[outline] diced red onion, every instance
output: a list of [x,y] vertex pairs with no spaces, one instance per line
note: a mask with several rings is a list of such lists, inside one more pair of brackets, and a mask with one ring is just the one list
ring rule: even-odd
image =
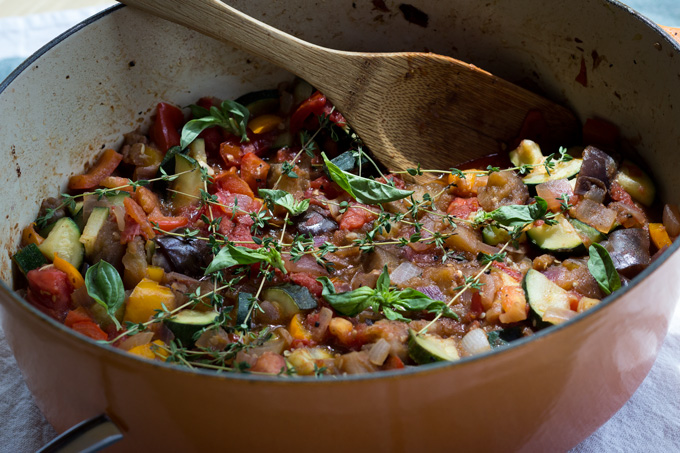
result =
[[492,348],[489,343],[488,338],[484,330],[479,328],[469,331],[462,339],[460,345],[466,355],[475,355],[488,351]]
[[427,285],[429,286],[420,287],[416,288],[416,289],[429,297],[434,300],[447,301],[447,297],[443,293],[439,287],[435,285]]
[[293,262],[285,257],[283,258],[285,267],[288,272],[303,273],[308,273],[315,277],[324,275],[328,275],[328,273],[322,266],[318,264],[313,256],[309,255],[304,255],[297,261]]
[[144,345],[150,342],[154,336],[154,332],[142,332],[131,336],[127,338],[120,343],[118,347],[121,349],[128,351],[137,346]]
[[319,312],[319,316],[311,330],[313,338],[318,341],[321,341],[326,334],[329,325],[333,316],[333,311],[327,307],[323,307]]
[[389,343],[384,339],[381,338],[373,345],[368,353],[368,357],[369,361],[375,365],[379,366],[383,365],[389,354],[391,348]]
[[125,230],[125,208],[122,206],[112,206],[112,210],[116,220],[118,228],[121,232]]
[[403,262],[390,274],[390,278],[392,283],[398,285],[402,284],[415,277],[421,274],[421,269],[409,262]]
[[554,324],[559,324],[575,317],[578,313],[569,309],[562,308],[550,307],[545,312],[542,318],[544,322],[545,321]]
[[677,237],[680,233],[680,210],[677,205],[671,204],[665,204],[663,212],[663,224],[668,234],[673,237]]
[[573,191],[571,185],[567,179],[558,179],[537,185],[536,188],[537,195],[546,200],[549,210],[554,211],[559,211],[561,208],[561,202],[560,198],[564,193],[569,197],[573,197]]

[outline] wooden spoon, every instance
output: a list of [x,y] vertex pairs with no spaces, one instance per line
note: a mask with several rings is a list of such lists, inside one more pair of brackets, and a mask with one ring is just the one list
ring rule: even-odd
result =
[[339,51],[317,46],[293,37],[252,18],[216,0],[121,0],[126,4],[229,43],[271,62],[306,80],[327,96],[380,161],[393,170],[413,169],[419,162],[424,169],[447,169],[457,163],[500,151],[503,144],[517,136],[528,111],[540,110],[553,137],[567,144],[579,131],[579,124],[571,111],[531,92],[514,85],[472,65],[447,57],[429,53],[363,53]]

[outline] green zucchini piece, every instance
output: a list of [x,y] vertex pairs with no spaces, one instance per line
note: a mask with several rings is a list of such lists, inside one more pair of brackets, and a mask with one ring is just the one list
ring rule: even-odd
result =
[[482,232],[482,236],[484,243],[494,246],[498,245],[500,243],[504,243],[510,241],[510,235],[507,230],[493,226],[494,225],[488,225],[483,228]]
[[68,208],[69,214],[73,217],[77,215],[78,213],[82,211],[83,203],[84,203],[82,200],[75,203],[69,203]]
[[[245,322],[248,315],[254,302],[253,294],[249,293],[242,292],[238,294],[237,307],[237,312],[236,325],[239,326]],[[248,326],[250,329],[252,322],[252,315],[248,320]]]
[[84,254],[83,245],[78,241],[81,235],[78,227],[74,221],[67,216],[58,220],[46,239],[38,246],[43,255],[50,261],[54,259],[54,255],[57,254],[78,269],[82,263]]
[[200,198],[200,192],[204,186],[201,173],[199,169],[201,159],[205,160],[205,144],[203,139],[197,139],[191,143],[188,155],[181,154],[179,153],[175,154],[175,174],[180,174],[172,184],[173,194],[173,208],[177,213],[183,208],[199,202]]
[[509,158],[514,166],[531,165],[538,165],[543,161],[544,157],[538,144],[530,140],[526,139],[521,141],[517,148],[509,153]]
[[457,347],[457,341],[453,338],[444,339],[430,334],[423,334],[417,335],[415,331],[409,328],[408,351],[409,355],[416,363],[421,364],[443,361],[458,361],[460,357]]
[[626,192],[635,200],[646,206],[651,206],[655,198],[656,190],[652,179],[636,165],[631,162],[626,160],[622,164],[616,176],[616,182],[623,187]]
[[593,243],[602,241],[606,239],[606,235],[602,233],[593,227],[587,224],[576,219],[569,219],[569,221],[574,228],[581,237],[584,243],[584,245],[589,246]]
[[550,308],[570,309],[570,299],[567,291],[560,287],[538,271],[530,269],[525,276],[523,280],[522,285],[534,319],[534,324],[539,325],[548,322],[543,321],[543,317],[546,311]]
[[121,191],[115,194],[107,195],[106,195],[108,203],[112,206],[124,206],[124,202],[125,198],[131,197],[130,196],[129,192]]
[[309,83],[302,79],[297,78],[293,90],[293,105],[298,106],[302,102],[308,99],[314,92],[314,88]]
[[274,89],[251,92],[241,96],[234,101],[246,107],[252,116],[256,116],[264,114],[273,113],[277,112],[279,110],[280,100],[280,95],[278,90]]
[[311,294],[307,288],[293,284],[283,284],[285,285],[270,287],[263,292],[263,299],[278,304],[284,317],[290,318],[302,310],[309,310],[317,307],[317,301]]
[[576,228],[561,214],[554,217],[558,224],[552,225],[544,224],[538,227],[533,227],[527,231],[527,235],[531,241],[542,250],[550,252],[578,252],[578,249],[583,247],[583,242]]
[[94,250],[94,246],[99,232],[109,217],[109,208],[100,206],[98,207],[94,207],[83,230],[83,232],[78,241],[84,245],[86,256],[91,256]]
[[22,273],[25,275],[31,270],[39,268],[48,263],[47,261],[36,244],[30,244],[14,254],[13,259],[16,264]]
[[219,313],[212,311],[205,312],[193,310],[182,310],[175,315],[162,321],[172,331],[178,341],[185,347],[193,347],[196,340],[195,335],[203,329],[212,325]]
[[583,163],[583,159],[573,159],[569,161],[556,163],[555,167],[551,169],[549,175],[544,166],[537,166],[527,175],[522,179],[525,185],[537,185],[551,180],[566,179],[570,179],[577,176]]

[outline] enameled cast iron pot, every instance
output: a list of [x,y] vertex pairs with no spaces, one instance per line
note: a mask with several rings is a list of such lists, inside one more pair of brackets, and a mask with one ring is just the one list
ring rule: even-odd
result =
[[[21,229],[34,219],[42,198],[57,195],[70,175],[81,172],[102,148],[120,145],[121,134],[148,124],[160,99],[184,106],[207,94],[230,99],[251,90],[271,87],[290,76],[241,52],[190,31],[127,8],[117,7],[97,15],[46,46],[0,85],[0,151],[4,164],[0,172],[0,223],[5,251],[0,258],[2,325],[28,386],[46,417],[59,432],[100,413],[109,414],[125,436],[113,450],[228,450],[361,451],[535,451],[568,449],[590,434],[626,402],[647,374],[662,343],[680,288],[680,255],[677,242],[628,287],[585,315],[506,348],[468,359],[405,371],[315,381],[195,372],[145,360],[87,340],[51,320],[21,300],[11,290],[14,282],[10,257],[19,245]],[[547,3],[541,0],[499,0],[487,2],[415,0],[411,4],[428,16],[414,16],[412,8],[394,1],[300,0],[281,2],[234,0],[229,3],[249,14],[314,43],[342,49],[374,51],[427,50],[466,60],[512,81],[523,81],[573,108],[582,119],[596,115],[613,121],[651,167],[662,200],[680,202],[680,47],[657,27],[615,1],[587,0]],[[584,66],[588,86],[575,80]]]

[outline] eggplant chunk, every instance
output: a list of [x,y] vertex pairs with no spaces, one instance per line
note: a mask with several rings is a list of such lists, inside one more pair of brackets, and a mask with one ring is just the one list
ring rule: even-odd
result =
[[337,230],[339,225],[334,220],[330,219],[319,212],[314,210],[310,210],[302,216],[297,224],[298,231],[302,234],[309,234],[315,236]]
[[630,228],[615,231],[610,234],[608,239],[604,245],[611,257],[617,271],[627,278],[632,278],[647,267],[651,263],[650,248],[650,239],[649,234],[646,230],[639,228]]
[[605,195],[601,192],[608,190],[610,183],[616,175],[617,167],[615,160],[604,152],[592,146],[588,146],[584,151],[583,156],[583,162],[576,183],[574,194],[583,195],[590,193],[590,197],[596,197],[594,201],[603,202],[596,199]]
[[200,278],[204,273],[205,268],[209,265],[213,257],[211,251],[211,249],[207,242],[201,240],[167,235],[158,237],[154,239],[158,247],[156,253],[161,255],[166,260],[154,260],[163,266],[167,272],[178,272],[194,278]]

